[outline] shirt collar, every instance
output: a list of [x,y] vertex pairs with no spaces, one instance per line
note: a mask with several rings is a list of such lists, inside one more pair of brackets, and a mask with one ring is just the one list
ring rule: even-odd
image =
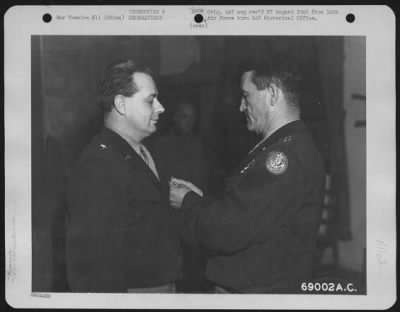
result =
[[304,131],[306,128],[304,122],[301,120],[296,120],[286,124],[274,132],[268,137],[260,141],[249,153],[250,154],[262,146],[268,146],[274,143],[279,140],[279,139],[293,134],[299,132]]

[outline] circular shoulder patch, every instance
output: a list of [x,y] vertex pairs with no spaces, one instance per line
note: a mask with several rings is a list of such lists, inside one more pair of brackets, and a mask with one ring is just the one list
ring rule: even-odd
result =
[[277,151],[273,151],[268,154],[266,162],[266,166],[267,170],[273,174],[278,175],[282,174],[287,170],[288,164],[288,159],[286,155],[282,152]]

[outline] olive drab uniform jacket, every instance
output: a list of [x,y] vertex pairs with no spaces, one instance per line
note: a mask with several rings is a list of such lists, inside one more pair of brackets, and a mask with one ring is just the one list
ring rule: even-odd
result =
[[169,206],[169,185],[159,172],[160,181],[143,160],[121,136],[107,128],[103,128],[82,153],[69,184],[68,205],[69,215],[67,237],[67,273],[70,289],[74,292],[126,292],[130,288],[140,288],[160,286],[177,280],[180,269],[180,242],[173,215],[176,211]]
[[184,198],[180,212],[183,219],[182,234],[189,240],[196,240],[211,251],[206,272],[208,279],[221,286],[234,291],[246,293],[281,293],[300,290],[300,283],[312,278],[313,260],[321,213],[323,191],[324,173],[322,159],[302,121],[294,121],[282,127],[251,151],[228,178],[223,199],[217,200],[206,196],[202,198],[193,192],[189,192]]

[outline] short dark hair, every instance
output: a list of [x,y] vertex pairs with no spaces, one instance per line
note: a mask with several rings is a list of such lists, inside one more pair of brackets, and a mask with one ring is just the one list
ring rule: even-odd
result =
[[116,95],[121,95],[129,97],[133,95],[138,91],[133,79],[133,73],[145,73],[152,76],[151,70],[143,64],[130,60],[126,60],[122,61],[119,61],[106,68],[100,81],[98,86],[97,103],[104,113],[110,112],[114,104],[114,99]]
[[256,86],[258,90],[264,90],[272,84],[277,85],[283,92],[288,104],[299,110],[300,94],[303,80],[299,65],[292,59],[287,57],[272,57],[270,60],[258,63],[254,63],[248,66],[246,71],[251,71],[252,73],[251,80]]

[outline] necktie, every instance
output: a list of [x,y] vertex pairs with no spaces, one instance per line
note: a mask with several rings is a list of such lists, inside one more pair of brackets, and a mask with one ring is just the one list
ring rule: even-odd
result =
[[149,164],[149,160],[147,155],[143,147],[141,145],[140,150],[142,157],[146,163],[148,166]]
[[149,153],[144,146],[140,146],[140,152],[142,157],[145,162],[153,172],[157,178],[158,180],[159,178],[158,173],[156,169],[155,164]]

